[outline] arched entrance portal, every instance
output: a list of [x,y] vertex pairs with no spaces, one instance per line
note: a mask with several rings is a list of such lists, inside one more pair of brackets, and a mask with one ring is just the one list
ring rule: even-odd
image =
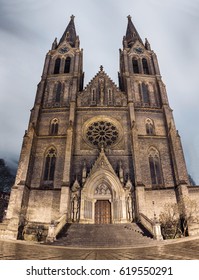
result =
[[103,149],[102,149],[99,156],[85,181],[83,188],[81,192],[80,215],[80,223],[88,223],[93,224],[106,223],[125,223],[128,221],[127,208],[127,195],[126,188],[124,188],[106,156]]
[[94,216],[95,224],[107,224],[111,223],[111,201],[113,200],[111,187],[104,181],[102,181],[102,182],[98,184],[94,190],[94,197],[95,201],[94,212]]
[[97,200],[95,203],[95,224],[110,224],[111,222],[111,204],[109,200]]
[[81,193],[81,200],[80,219],[80,223],[106,224],[115,223],[124,223],[128,221],[127,214],[126,198],[125,191],[121,188],[119,188],[119,185],[116,180],[111,180],[110,174],[100,174],[100,177],[96,176],[95,180],[93,180],[87,184]]

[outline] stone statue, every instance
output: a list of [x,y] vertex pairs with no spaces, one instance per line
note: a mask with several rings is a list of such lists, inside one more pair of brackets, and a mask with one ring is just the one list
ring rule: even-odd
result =
[[133,217],[132,212],[133,212],[132,201],[132,197],[130,192],[127,198],[127,208],[128,216],[128,220],[132,222],[133,221]]
[[80,205],[79,198],[78,194],[74,194],[73,198],[72,199],[72,219],[74,222],[78,222],[79,220],[79,215]]

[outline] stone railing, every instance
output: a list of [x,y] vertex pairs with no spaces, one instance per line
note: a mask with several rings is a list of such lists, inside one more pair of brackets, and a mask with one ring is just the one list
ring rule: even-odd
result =
[[46,240],[46,241],[53,242],[56,240],[56,237],[60,232],[66,224],[68,220],[68,216],[66,212],[65,214],[58,219],[59,220],[54,221],[49,225],[48,234]]
[[140,222],[152,235],[154,239],[159,240],[163,240],[163,238],[161,232],[161,228],[160,223],[155,220],[151,220],[143,214],[141,212],[139,216],[140,218]]
[[6,229],[7,229],[7,224],[0,223],[0,239],[3,238],[4,238]]

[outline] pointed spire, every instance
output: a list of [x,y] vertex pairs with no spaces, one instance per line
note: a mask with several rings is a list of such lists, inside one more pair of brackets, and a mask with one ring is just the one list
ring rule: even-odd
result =
[[75,47],[76,40],[78,39],[78,35],[77,37],[76,32],[74,21],[75,16],[73,15],[72,15],[69,23],[59,42],[59,45],[66,40],[67,41],[69,42],[72,47]]
[[149,42],[147,38],[145,38],[145,48],[150,51],[151,51],[151,47]]
[[52,50],[55,50],[57,47],[57,39],[56,37],[52,45]]
[[143,44],[142,40],[139,35],[139,34],[136,29],[131,19],[131,18],[130,14],[127,18],[128,18],[128,23],[127,27],[126,36],[124,38],[124,45],[126,41],[127,44],[129,48],[130,47],[131,47],[133,43],[137,40],[141,42]]

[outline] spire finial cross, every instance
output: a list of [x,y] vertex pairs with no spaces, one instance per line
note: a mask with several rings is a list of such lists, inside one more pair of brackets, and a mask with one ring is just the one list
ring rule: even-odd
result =
[[129,15],[127,16],[128,20],[131,20],[132,17]]

